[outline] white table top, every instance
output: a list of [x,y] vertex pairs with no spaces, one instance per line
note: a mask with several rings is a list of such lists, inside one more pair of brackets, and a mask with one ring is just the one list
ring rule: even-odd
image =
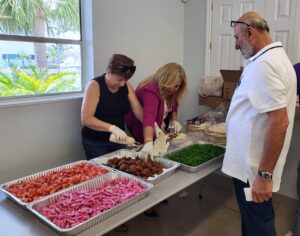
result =
[[[79,236],[93,236],[105,234],[120,225],[124,223],[157,204],[198,181],[220,168],[222,164],[222,160],[219,161],[195,173],[189,173],[179,169],[177,169],[175,173],[154,186],[151,190],[148,196],[109,218],[76,235]],[[38,236],[42,235],[53,236],[57,235],[59,234],[43,223],[35,216],[31,212],[20,207],[9,199],[0,191],[0,235],[11,236]],[[186,144],[194,143],[199,140],[204,140],[202,133],[188,133],[188,138],[185,143]],[[182,144],[171,144],[168,150],[173,150],[177,148]]]
[[[222,160],[195,173],[188,173],[179,169],[171,176],[159,183],[155,185],[148,196],[140,201],[98,224],[78,234],[78,236],[84,236],[101,235],[108,232],[127,221],[155,205],[196,182],[215,171],[221,167]],[[45,235],[50,236],[58,234],[50,228],[44,224],[36,217],[28,211],[23,209],[7,198],[4,194],[0,192],[0,234],[7,236],[36,236]]]

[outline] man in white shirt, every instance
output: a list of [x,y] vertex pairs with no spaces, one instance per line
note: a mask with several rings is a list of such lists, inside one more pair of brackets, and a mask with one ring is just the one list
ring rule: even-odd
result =
[[[241,52],[245,59],[245,64],[243,73],[233,96],[227,117],[227,143],[222,170],[233,178],[234,187],[242,218],[242,236],[276,236],[274,221],[275,217],[271,199],[272,193],[279,190],[282,173],[290,143],[293,126],[296,101],[296,76],[293,67],[280,42],[273,43],[270,37],[268,24],[257,12],[247,12],[236,21],[231,21],[231,26],[234,27],[235,48]],[[251,196],[253,201],[246,201],[244,188],[251,188]]]

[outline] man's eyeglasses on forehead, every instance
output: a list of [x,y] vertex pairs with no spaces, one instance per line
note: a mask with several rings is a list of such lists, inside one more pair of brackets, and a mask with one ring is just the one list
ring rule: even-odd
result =
[[252,26],[251,25],[247,23],[240,21],[231,21],[231,25],[230,23],[231,27],[235,27],[237,23],[238,24],[243,24],[247,26],[248,27]]

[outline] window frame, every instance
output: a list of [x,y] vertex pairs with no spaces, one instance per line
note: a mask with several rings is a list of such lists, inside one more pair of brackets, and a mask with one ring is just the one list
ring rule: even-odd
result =
[[[51,43],[56,44],[75,45],[79,45],[80,49],[81,65],[81,90],[79,91],[62,92],[56,93],[48,93],[40,94],[22,95],[16,96],[0,97],[0,107],[4,106],[8,106],[12,105],[15,106],[19,104],[30,104],[50,102],[64,100],[71,100],[75,99],[82,98],[85,84],[84,78],[91,75],[93,72],[93,68],[90,67],[84,70],[84,65],[88,65],[87,64],[88,57],[92,59],[89,61],[93,61],[93,56],[89,49],[93,45],[87,45],[86,41],[88,40],[87,33],[90,33],[92,38],[92,26],[88,27],[90,29],[83,29],[83,25],[84,26],[92,25],[87,23],[87,16],[92,17],[92,0],[79,0],[79,18],[80,35],[79,39],[67,39],[57,38],[28,36],[20,35],[16,35],[0,34],[0,41],[15,41],[29,43]],[[87,50],[88,52],[83,51]]]

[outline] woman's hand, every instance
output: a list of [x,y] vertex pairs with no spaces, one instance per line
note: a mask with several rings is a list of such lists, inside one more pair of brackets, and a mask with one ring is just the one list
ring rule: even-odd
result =
[[153,160],[154,154],[153,141],[145,143],[143,147],[139,153],[139,156],[145,160],[147,160],[148,156],[149,157]]
[[156,138],[160,136],[161,135],[165,136],[164,132],[160,129],[156,121],[154,124],[154,126]]
[[120,140],[126,142],[128,138],[127,134],[121,129],[114,125],[111,125],[109,128],[109,132],[110,132],[115,135],[117,140]]
[[177,133],[181,131],[182,129],[182,125],[176,120],[172,120],[169,125],[168,129],[173,130],[174,130],[174,133]]

